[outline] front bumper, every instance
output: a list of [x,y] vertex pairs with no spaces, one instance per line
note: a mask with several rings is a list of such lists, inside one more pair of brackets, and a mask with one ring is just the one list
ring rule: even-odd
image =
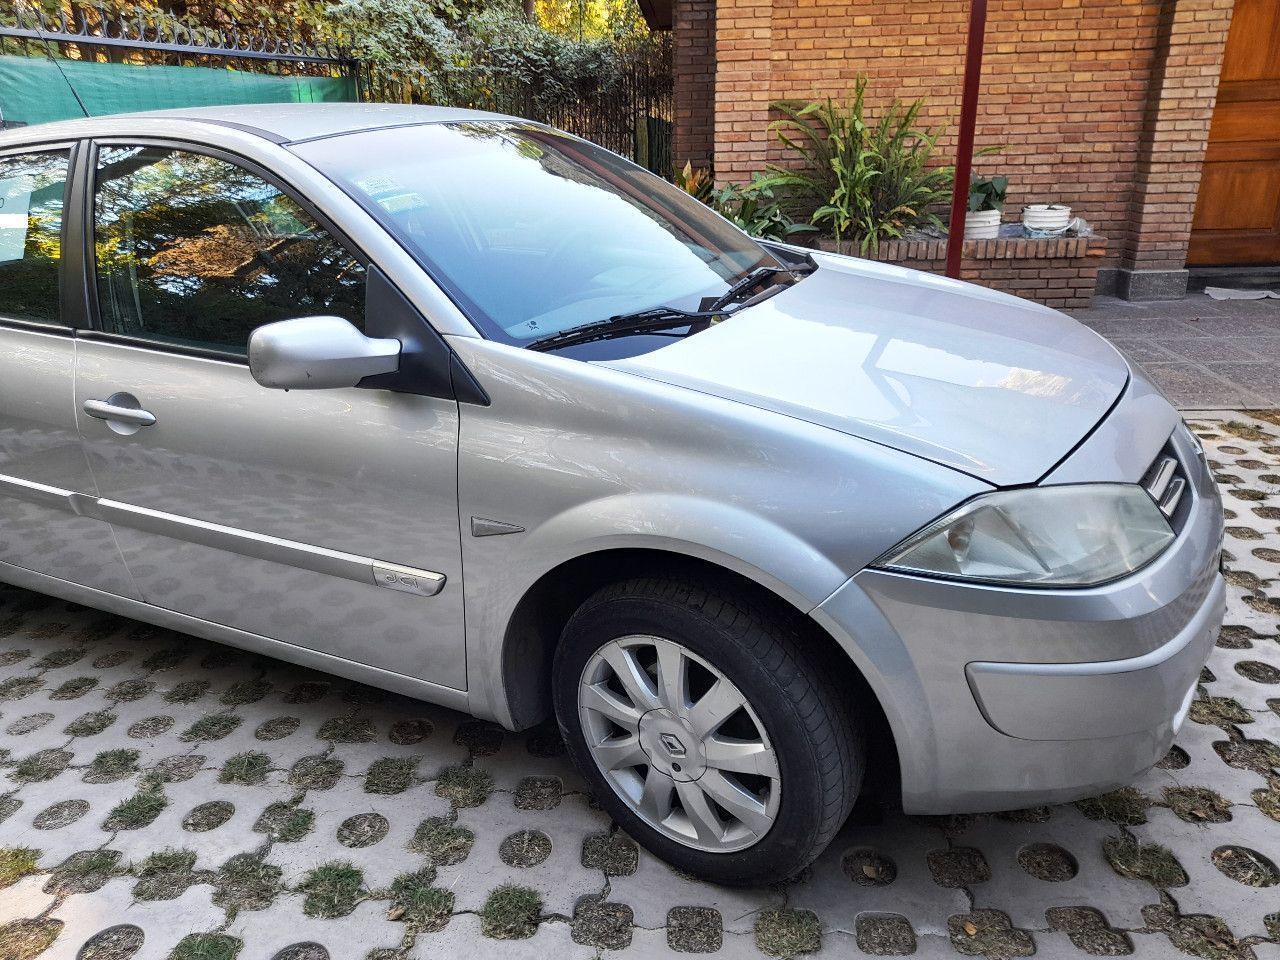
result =
[[1217,635],[1225,605],[1225,585],[1219,570],[1222,529],[1221,504],[1210,476],[1188,439],[1174,435],[1180,458],[1192,479],[1193,504],[1175,543],[1157,560],[1131,577],[1101,587],[1077,590],[1029,590],[958,583],[867,569],[853,578],[812,613],[843,644],[877,694],[894,733],[900,761],[904,809],[909,813],[950,813],[998,810],[1078,799],[1130,782],[1164,756],[1187,712],[1199,674]]

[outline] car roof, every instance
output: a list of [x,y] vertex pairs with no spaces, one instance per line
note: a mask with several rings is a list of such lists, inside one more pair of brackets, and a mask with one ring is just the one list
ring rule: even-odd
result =
[[515,118],[490,112],[438,106],[342,102],[338,103],[298,103],[254,104],[180,108],[130,113],[71,120],[12,129],[9,136],[0,136],[0,141],[22,140],[22,133],[39,131],[43,138],[49,136],[72,138],[84,135],[79,128],[93,121],[116,121],[124,129],[132,119],[167,119],[191,121],[229,127],[257,134],[278,143],[301,141],[387,127],[472,120],[509,120]]

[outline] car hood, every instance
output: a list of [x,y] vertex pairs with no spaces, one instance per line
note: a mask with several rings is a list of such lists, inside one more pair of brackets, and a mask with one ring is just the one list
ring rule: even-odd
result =
[[608,363],[633,374],[737,401],[818,424],[943,464],[998,486],[1035,482],[1051,470],[1103,418],[1125,388],[1130,373],[1124,359],[1101,337],[1057,311],[984,288],[910,270],[851,258],[814,254],[820,267],[805,280],[705,331],[644,355]]

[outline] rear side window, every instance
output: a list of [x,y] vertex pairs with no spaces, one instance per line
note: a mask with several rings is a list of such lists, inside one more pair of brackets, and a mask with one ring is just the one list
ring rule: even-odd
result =
[[53,324],[60,323],[59,266],[64,198],[69,166],[69,151],[0,156],[0,318]]
[[212,156],[168,148],[127,146],[100,148],[95,189],[96,279],[102,327],[108,332],[170,344],[244,354],[250,332],[261,324],[310,315],[337,315],[362,328],[366,270],[294,200],[271,183],[240,166]]

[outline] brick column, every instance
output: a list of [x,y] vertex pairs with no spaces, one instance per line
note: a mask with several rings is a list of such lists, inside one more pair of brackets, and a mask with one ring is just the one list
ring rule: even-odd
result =
[[716,0],[675,0],[673,11],[674,122],[672,152],[673,163],[678,169],[690,161],[695,169],[713,167],[715,135],[714,123],[716,68],[715,30]]
[[771,99],[772,28],[773,0],[718,0],[716,7],[715,154],[715,170],[718,181],[748,182],[752,172],[763,169],[767,157],[768,143],[769,103]]
[[[1113,280],[1115,292],[1129,300],[1173,299],[1185,294],[1188,276],[1185,264],[1204,157],[1234,0],[1166,0],[1161,9],[1155,61],[1150,79],[1133,191],[1129,208],[1129,230],[1123,241],[1121,263]],[[1100,290],[1112,286],[1100,276]]]

